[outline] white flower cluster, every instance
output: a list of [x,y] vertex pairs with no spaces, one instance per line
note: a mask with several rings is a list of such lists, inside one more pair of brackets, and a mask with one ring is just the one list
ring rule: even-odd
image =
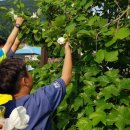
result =
[[14,13],[14,10],[11,10],[9,13],[13,16],[14,20],[16,20],[18,16]]
[[57,41],[60,45],[61,45],[65,44],[66,40],[64,37],[59,37]]
[[36,12],[33,12],[33,16],[32,14],[31,18],[35,19],[39,18],[38,17]]
[[29,120],[29,116],[27,115],[26,110],[23,106],[18,106],[20,107],[15,108],[10,115],[9,118],[3,119],[5,118],[1,118],[0,120],[0,124],[2,124],[3,128],[0,130],[13,130],[16,129],[14,130],[20,129],[18,130],[23,129],[25,129],[28,125]]

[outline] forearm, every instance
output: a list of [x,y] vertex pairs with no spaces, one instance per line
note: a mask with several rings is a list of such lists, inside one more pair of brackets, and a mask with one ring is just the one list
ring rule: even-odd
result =
[[17,36],[19,29],[16,27],[14,27],[6,42],[5,47],[4,45],[3,49],[5,52],[7,54],[11,48]]
[[61,77],[65,82],[66,86],[67,85],[70,83],[72,76],[72,60],[71,49],[67,49],[69,50],[66,50],[65,55],[64,63],[62,71],[62,77]]
[[23,22],[23,18],[22,17],[18,17],[16,21],[16,24],[13,29],[6,42],[3,48],[4,52],[7,54],[11,48],[16,38],[19,31],[19,29],[21,25]]
[[17,49],[20,43],[20,40],[18,38],[17,36],[12,47],[11,48],[12,52],[15,52]]

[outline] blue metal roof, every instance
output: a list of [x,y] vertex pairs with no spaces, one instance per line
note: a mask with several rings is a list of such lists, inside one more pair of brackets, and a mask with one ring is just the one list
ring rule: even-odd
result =
[[33,46],[35,47],[30,46],[26,46],[21,49],[17,50],[15,54],[34,54],[41,55],[41,47],[37,47]]

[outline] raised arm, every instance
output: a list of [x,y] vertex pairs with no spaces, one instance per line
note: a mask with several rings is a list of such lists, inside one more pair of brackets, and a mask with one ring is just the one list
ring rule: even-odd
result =
[[17,36],[14,42],[14,43],[11,48],[12,52],[14,52],[14,54],[17,49],[20,43],[20,41]]
[[65,83],[67,86],[70,82],[72,78],[72,60],[71,49],[69,45],[69,43],[68,41],[65,45],[65,56],[64,63],[62,71],[62,76],[61,77],[65,82]]
[[6,42],[3,48],[4,52],[7,54],[10,50],[16,38],[19,31],[19,28],[23,22],[23,18],[22,17],[18,17],[16,21],[16,24],[13,29]]

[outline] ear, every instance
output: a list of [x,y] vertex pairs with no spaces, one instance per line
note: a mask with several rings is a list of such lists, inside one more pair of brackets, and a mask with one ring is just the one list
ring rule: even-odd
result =
[[28,78],[24,77],[21,79],[21,81],[20,85],[26,87],[28,87]]

